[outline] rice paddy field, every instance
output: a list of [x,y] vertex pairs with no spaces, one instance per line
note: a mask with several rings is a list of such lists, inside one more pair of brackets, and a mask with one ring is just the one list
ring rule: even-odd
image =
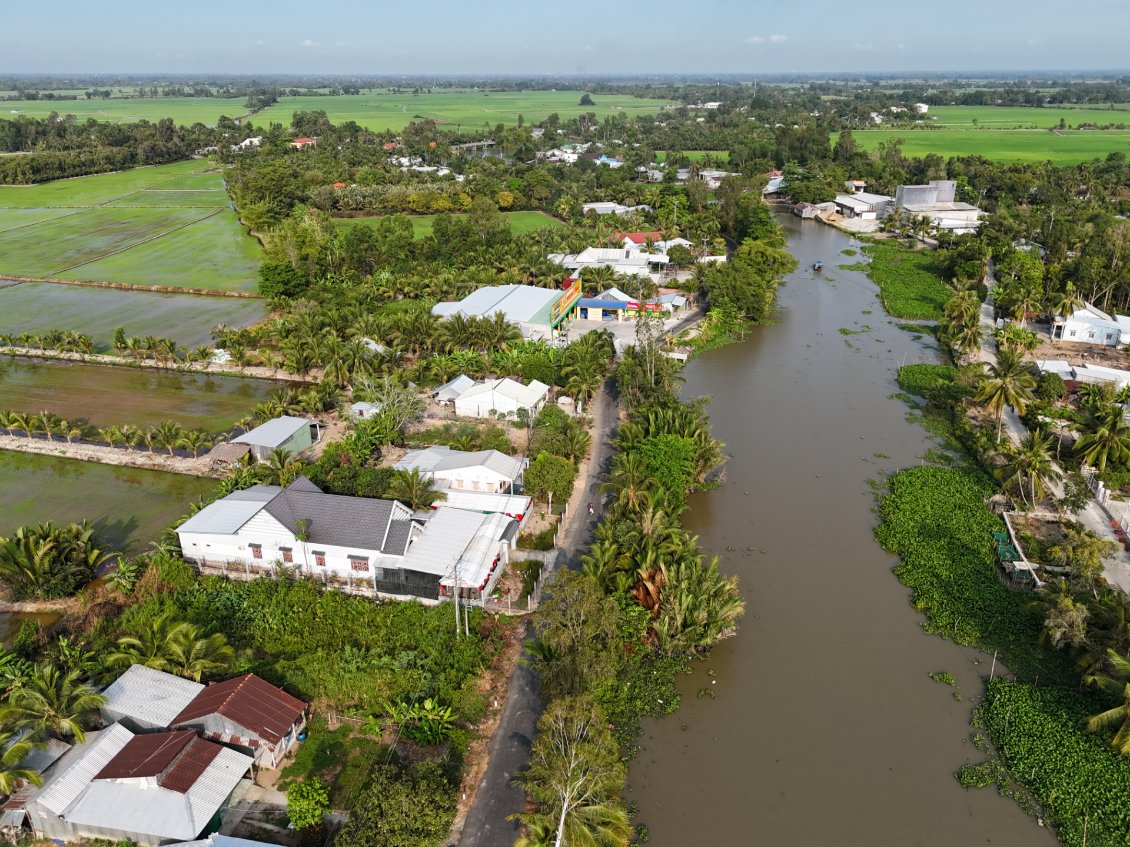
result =
[[20,526],[49,520],[59,524],[89,520],[104,541],[117,549],[132,553],[139,553],[168,526],[187,511],[188,504],[205,495],[215,486],[216,481],[183,475],[85,462],[57,457],[0,450],[0,535],[10,533]]
[[208,172],[206,162],[190,161],[26,186],[0,186],[0,275],[50,279],[78,279],[131,285],[254,291],[260,252],[258,242],[244,231],[229,203],[221,174]]
[[154,123],[165,117],[172,118],[176,124],[191,125],[198,122],[213,127],[221,116],[236,118],[248,112],[244,98],[179,98],[169,97],[147,98],[113,98],[106,100],[87,100],[80,94],[80,99],[71,101],[29,100],[0,102],[0,117],[9,119],[21,115],[33,118],[46,118],[54,111],[61,115],[74,115],[82,121],[92,118],[99,121],[126,123],[146,120]]
[[[544,228],[559,228],[565,226],[560,220],[538,211],[518,211],[504,213],[509,221],[512,235],[517,235]],[[410,215],[414,236],[417,240],[432,234],[435,215]],[[335,219],[335,225],[344,230],[363,223],[374,223],[380,217],[361,217],[359,218],[343,218]]]
[[5,283],[0,279],[0,334],[38,333],[53,330],[76,330],[92,336],[99,347],[105,349],[111,346],[115,328],[122,325],[127,335],[154,336],[173,339],[183,347],[194,347],[212,343],[211,330],[221,323],[233,328],[255,324],[267,315],[266,303],[258,299],[173,294],[42,283]]
[[[682,155],[694,162],[703,162],[708,155],[714,160],[728,162],[730,154],[728,150],[695,150],[693,151],[682,151]],[[669,151],[656,151],[656,161],[660,163],[665,162]]]
[[909,156],[940,155],[944,157],[976,155],[1002,162],[1049,160],[1057,165],[1074,164],[1096,158],[1102,158],[1112,152],[1120,152],[1130,155],[1130,131],[1065,131],[1059,134],[1043,130],[968,129],[955,128],[928,130],[862,130],[852,132],[862,149],[875,150],[880,143],[897,138],[903,139],[903,153]]
[[639,98],[627,95],[592,94],[593,106],[580,106],[581,91],[553,91],[499,92],[438,90],[432,93],[406,94],[379,93],[345,96],[286,97],[250,118],[257,126],[274,122],[289,126],[293,112],[323,110],[334,124],[351,121],[374,131],[398,131],[414,120],[431,119],[445,129],[474,128],[501,124],[516,125],[521,114],[526,124],[537,123],[555,112],[563,121],[591,111],[601,118],[616,114],[636,115],[655,114],[663,107],[678,105],[671,101]]
[[1065,107],[1057,106],[1035,107],[985,106],[941,106],[931,107],[927,117],[929,124],[933,125],[971,128],[975,126],[1004,129],[1019,128],[1047,129],[1064,120],[1068,129],[1083,124],[1092,124],[1097,126],[1122,125],[1130,128],[1130,111],[1118,107],[1114,109],[1098,108],[1093,106]]
[[69,421],[83,421],[97,427],[131,425],[146,428],[171,420],[188,429],[201,429],[213,434],[227,430],[280,387],[279,383],[257,379],[156,371],[151,369],[101,366],[78,363],[0,356],[0,408],[32,414],[48,410]]

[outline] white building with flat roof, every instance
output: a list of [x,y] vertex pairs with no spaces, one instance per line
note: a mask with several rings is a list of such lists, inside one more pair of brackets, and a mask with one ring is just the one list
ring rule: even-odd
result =
[[489,317],[500,313],[508,321],[517,325],[526,339],[549,339],[569,317],[567,303],[571,294],[570,289],[545,288],[528,285],[512,284],[479,288],[460,301],[436,303],[431,312],[439,317],[450,317],[457,314],[470,318]]
[[1081,308],[1076,310],[1069,316],[1052,316],[1051,339],[1058,341],[1066,341],[1116,347],[1124,347],[1130,345],[1130,317],[1119,315],[1109,315],[1088,302]]

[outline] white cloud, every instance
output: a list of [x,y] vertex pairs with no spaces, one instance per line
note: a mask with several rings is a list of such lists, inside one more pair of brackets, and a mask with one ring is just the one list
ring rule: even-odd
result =
[[787,41],[788,39],[787,35],[781,34],[774,34],[769,36],[769,41],[774,44],[783,43]]
[[853,50],[864,51],[869,51],[874,49],[874,44],[865,44],[858,42],[853,44]]
[[256,46],[262,46],[266,44],[266,40],[257,40],[255,43]]
[[746,39],[746,43],[751,44],[759,44],[764,43],[765,39],[763,37],[755,35],[750,37]]
[[1026,45],[1031,46],[1036,46],[1040,44],[1040,39],[1034,37],[1028,38],[1025,42]]
[[900,42],[896,45],[896,49],[900,51],[904,51],[907,49],[906,48],[905,44]]
[[312,39],[307,38],[302,42],[302,46],[308,48],[321,46],[320,42]]

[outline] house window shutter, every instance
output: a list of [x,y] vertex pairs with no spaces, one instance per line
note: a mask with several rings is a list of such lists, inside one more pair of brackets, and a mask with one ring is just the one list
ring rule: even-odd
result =
[[263,559],[262,546],[259,544],[249,544],[249,547],[252,553],[253,559]]
[[366,557],[351,555],[349,558],[352,571],[357,572],[369,572],[369,561]]
[[283,563],[293,563],[293,553],[291,548],[282,547],[284,548],[280,548]]
[[318,567],[326,567],[326,556],[325,552],[314,551],[313,553],[315,561],[315,565]]

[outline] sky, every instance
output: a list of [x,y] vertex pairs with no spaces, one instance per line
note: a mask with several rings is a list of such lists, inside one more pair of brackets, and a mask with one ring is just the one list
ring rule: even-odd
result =
[[189,2],[58,0],[2,0],[0,19],[0,73],[453,74],[596,74],[859,72],[1016,70],[1115,70],[1129,67],[1130,2],[1126,0],[951,0],[927,3],[922,0],[662,0],[632,4],[574,0],[570,2],[434,0],[418,4],[352,0],[193,0]]

